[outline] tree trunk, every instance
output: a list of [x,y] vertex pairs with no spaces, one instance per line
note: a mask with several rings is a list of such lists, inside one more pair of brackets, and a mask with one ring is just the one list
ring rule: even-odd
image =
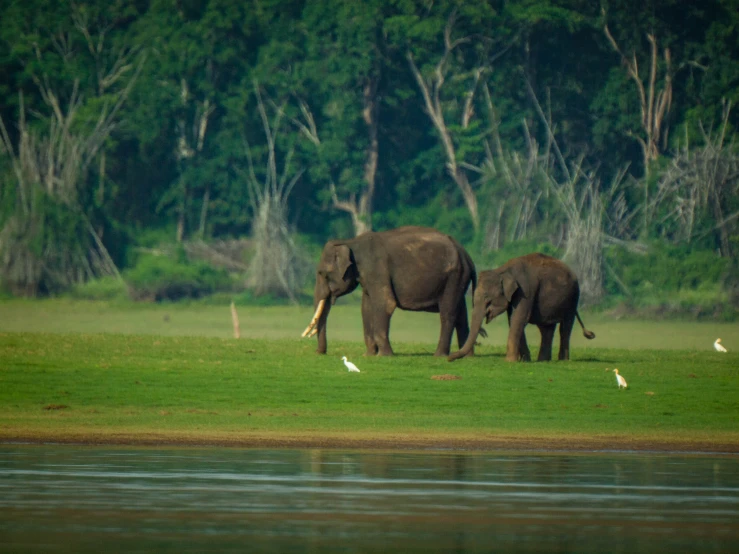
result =
[[176,233],[176,240],[178,243],[182,243],[184,239],[185,225],[185,219],[184,206],[181,206],[178,211],[178,215]]
[[377,79],[370,79],[365,85],[363,92],[363,118],[368,129],[369,141],[364,169],[365,189],[360,197],[358,213],[358,217],[353,215],[353,222],[356,236],[371,229],[372,203],[375,189],[376,177],[379,155],[378,132],[377,113],[378,109],[376,95]]
[[207,215],[209,204],[209,187],[206,188],[203,198],[203,202],[202,206],[199,227],[199,237],[202,241],[204,238]]
[[470,184],[466,174],[463,170],[456,168],[452,171],[450,168],[450,172],[462,195],[469,212],[475,231],[479,230],[479,218],[477,198]]
[[[434,79],[431,84],[427,82],[414,62],[412,54],[408,52],[407,57],[413,75],[421,91],[425,103],[426,111],[438,133],[447,159],[447,170],[462,194],[476,233],[479,229],[479,217],[476,197],[464,170],[460,168],[457,162],[457,154],[451,134],[445,120],[445,109],[439,98],[439,90],[444,83],[445,61],[453,48],[447,40],[445,54],[437,66]],[[474,86],[468,93],[466,108],[463,112],[462,125],[466,126],[471,116],[471,100],[481,74],[481,69],[476,75]],[[447,33],[452,29],[448,24]],[[450,19],[450,23],[454,20]]]
[[713,206],[714,218],[718,227],[719,239],[720,255],[723,257],[731,257],[732,253],[730,237],[726,226],[719,196],[717,192],[712,193],[713,199]]
[[[331,184],[332,198],[334,207],[350,214],[355,236],[362,234],[372,229],[372,204],[375,190],[379,153],[377,113],[378,109],[376,94],[377,82],[376,77],[368,80],[363,89],[363,107],[362,116],[367,127],[369,140],[367,148],[363,176],[365,186],[358,199],[353,194],[350,200],[339,200],[335,186]],[[304,130],[309,137],[314,135]],[[320,144],[316,137],[314,143]]]

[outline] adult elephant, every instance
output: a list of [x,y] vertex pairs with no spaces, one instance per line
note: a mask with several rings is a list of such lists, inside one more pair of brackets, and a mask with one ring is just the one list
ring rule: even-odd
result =
[[368,232],[348,240],[332,240],[326,243],[317,267],[314,294],[314,316],[302,335],[317,335],[317,353],[326,353],[327,347],[326,329],[329,312],[336,299],[355,290],[360,284],[362,288],[361,309],[367,355],[393,355],[388,335],[390,320],[395,309],[440,313],[441,330],[435,356],[449,355],[452,333],[456,329],[459,347],[464,344],[470,333],[464,296],[470,283],[476,286],[476,270],[471,257],[456,240],[433,229],[420,227],[403,227],[382,232]]
[[530,355],[524,331],[525,326],[529,323],[537,325],[541,333],[541,344],[538,361],[551,360],[553,337],[556,325],[560,324],[560,339],[559,360],[569,360],[569,344],[575,317],[580,324],[587,339],[595,339],[595,334],[585,328],[577,310],[580,292],[577,278],[570,268],[555,258],[537,252],[510,260],[497,269],[480,272],[478,287],[475,292],[471,326],[472,331],[463,347],[449,357],[450,361],[472,354],[474,344],[484,317],[487,323],[503,312],[507,312],[509,322],[506,361],[530,361]]

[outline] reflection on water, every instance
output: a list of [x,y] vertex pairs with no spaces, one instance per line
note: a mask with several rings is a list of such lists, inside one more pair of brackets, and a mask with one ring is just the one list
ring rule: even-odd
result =
[[105,552],[481,552],[486,551],[623,552],[739,552],[739,457],[617,454],[424,453],[305,450],[175,449],[132,449],[0,445],[0,552]]

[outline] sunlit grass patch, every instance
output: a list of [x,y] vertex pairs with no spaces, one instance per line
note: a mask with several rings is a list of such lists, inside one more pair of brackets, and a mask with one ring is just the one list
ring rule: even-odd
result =
[[[187,436],[203,442],[222,436],[283,435],[306,437],[341,434],[354,436],[435,435],[446,437],[527,436],[588,436],[739,442],[736,424],[739,414],[739,364],[735,353],[723,354],[707,351],[596,349],[577,352],[569,362],[513,364],[505,362],[503,346],[479,346],[477,356],[451,363],[426,353],[424,343],[398,343],[395,358],[363,357],[362,343],[333,340],[329,356],[314,354],[315,342],[296,339],[232,339],[160,336],[0,333],[0,437],[85,435],[106,436]],[[627,379],[630,388],[619,391],[612,370],[616,366]],[[361,374],[347,372],[339,356],[346,355],[362,369]],[[432,378],[451,373],[458,379]]]

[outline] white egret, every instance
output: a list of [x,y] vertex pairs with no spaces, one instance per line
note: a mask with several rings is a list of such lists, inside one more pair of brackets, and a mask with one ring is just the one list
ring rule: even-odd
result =
[[348,361],[346,356],[343,356],[342,359],[349,372],[360,372],[359,368],[354,364],[352,362]]
[[615,374],[617,382],[619,389],[623,388],[627,388],[627,383],[623,376],[620,375],[618,369],[612,369]]
[[715,350],[719,352],[723,352],[726,353],[727,351],[725,347],[721,344],[721,338],[717,338],[713,345]]

